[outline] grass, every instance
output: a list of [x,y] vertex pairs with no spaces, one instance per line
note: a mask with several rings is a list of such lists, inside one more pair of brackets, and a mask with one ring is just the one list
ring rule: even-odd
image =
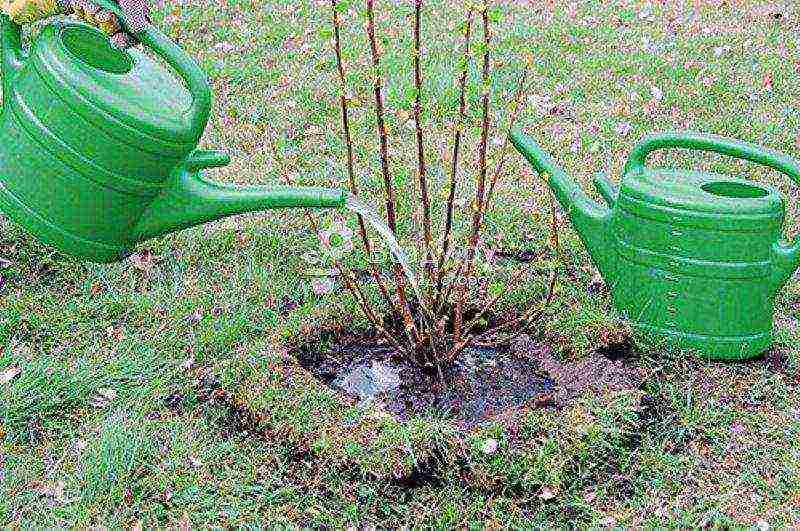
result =
[[[468,433],[442,420],[422,419],[401,423],[372,408],[358,409],[309,377],[287,354],[287,345],[326,325],[360,325],[354,302],[343,296],[315,296],[309,286],[302,255],[318,247],[299,212],[272,212],[223,221],[144,244],[135,258],[111,267],[76,263],[42,246],[17,227],[0,218],[0,256],[10,264],[0,271],[0,373],[17,366],[21,374],[0,386],[0,524],[28,526],[243,525],[267,522],[304,524],[553,525],[787,526],[800,524],[799,280],[792,280],[777,300],[776,351],[768,361],[737,364],[709,363],[686,353],[644,348],[645,385],[637,392],[588,394],[560,409],[522,408]],[[503,124],[520,69],[530,59],[534,89],[520,121],[586,187],[597,170],[616,179],[627,155],[641,136],[653,130],[684,128],[733,136],[797,155],[800,148],[797,73],[800,56],[797,9],[766,2],[698,2],[653,2],[591,2],[504,3],[493,95],[494,120]],[[214,81],[217,104],[203,146],[228,149],[235,163],[215,175],[222,180],[253,183],[279,182],[284,171],[303,184],[345,184],[333,57],[327,40],[327,1],[222,2],[176,2],[158,11],[155,20],[199,60]],[[579,358],[592,351],[615,318],[607,296],[586,290],[595,273],[574,232],[563,223],[564,262],[543,258],[534,268],[560,268],[555,307],[539,334],[557,344],[564,358]],[[457,109],[452,54],[463,9],[457,2],[431,2],[425,26],[428,116],[432,182],[445,183],[441,148]],[[402,32],[411,9],[380,1],[379,30],[385,39],[394,178],[401,189],[414,186],[414,130],[407,125],[411,106],[410,35]],[[545,186],[513,155],[487,226],[503,247],[547,248],[549,204]],[[367,47],[354,12],[345,17],[344,56],[351,63],[357,167],[364,198],[379,206],[379,161],[369,98]],[[670,153],[661,161],[740,174],[777,185],[793,200],[799,196],[784,178],[722,158]],[[541,295],[545,278],[532,275],[510,295],[507,306],[523,307]],[[471,70],[471,116],[478,117],[478,70]],[[787,236],[799,233],[796,201],[789,200]],[[434,219],[440,220],[446,189],[434,188]],[[417,227],[407,222],[398,229],[407,243],[416,237]],[[488,437],[499,441],[499,451],[488,456],[481,450]],[[476,130],[468,129],[466,153],[475,153]],[[470,216],[459,216],[457,229],[464,238]],[[494,283],[506,273],[500,268],[487,275]],[[406,221],[414,205],[402,204]]]

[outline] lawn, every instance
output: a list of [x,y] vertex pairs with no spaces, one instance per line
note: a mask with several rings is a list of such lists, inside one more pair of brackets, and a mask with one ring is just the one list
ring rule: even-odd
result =
[[[639,344],[633,364],[642,376],[641,386],[623,391],[597,386],[554,407],[533,404],[506,412],[470,430],[435,415],[399,421],[373,404],[362,408],[311,377],[290,354],[295,345],[366,325],[345,290],[321,296],[313,292],[304,255],[320,248],[301,211],[244,215],[148,242],[125,262],[109,266],[78,263],[45,247],[0,216],[0,476],[0,524],[13,527],[303,524],[315,526],[398,525],[800,526],[800,277],[795,277],[777,298],[776,347],[762,359],[744,363],[710,363],[690,353]],[[569,1],[499,2],[492,85],[492,120],[499,128],[491,142],[490,160],[496,160],[520,73],[530,65],[531,91],[518,125],[534,136],[589,191],[592,177],[601,170],[616,182],[630,149],[649,131],[687,129],[736,137],[800,157],[800,14],[790,1]],[[329,3],[321,0],[225,1],[177,0],[160,5],[153,19],[198,60],[213,81],[217,101],[202,147],[228,150],[235,162],[212,175],[229,182],[346,185],[335,66],[330,44]],[[586,252],[562,212],[561,257],[551,251],[549,191],[514,153],[508,158],[486,235],[498,248],[536,251],[530,274],[506,298],[504,310],[522,309],[543,297],[547,271],[557,271],[556,296],[546,318],[528,331],[533,339],[552,344],[559,362],[573,365],[593,355],[619,323]],[[459,98],[454,82],[462,2],[428,1],[425,24],[426,114],[435,218],[440,221],[446,192],[446,157]],[[414,197],[414,129],[409,124],[411,78],[409,9],[402,2],[377,1],[387,76],[386,94],[393,174],[402,198]],[[381,208],[378,148],[369,82],[369,57],[361,16],[355,7],[344,13],[344,56],[349,65],[357,171],[363,199]],[[724,158],[670,152],[654,159],[675,166],[709,168],[775,184],[787,195],[787,238],[800,233],[799,195],[785,177]],[[457,234],[465,238],[473,174],[465,171],[458,194]],[[402,201],[399,238],[410,247],[419,235],[414,203]],[[470,117],[479,117],[479,67],[470,68]],[[468,126],[465,153],[474,160],[479,130]],[[517,265],[500,264],[485,274],[498,283]],[[342,213],[323,213],[319,219],[356,221]]]

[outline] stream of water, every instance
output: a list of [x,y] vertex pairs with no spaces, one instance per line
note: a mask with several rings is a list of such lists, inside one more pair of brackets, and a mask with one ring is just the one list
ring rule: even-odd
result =
[[411,267],[408,257],[398,242],[390,227],[386,224],[376,211],[366,204],[360,201],[350,193],[346,201],[345,207],[352,212],[362,216],[364,220],[372,226],[381,236],[395,260],[401,267],[419,301],[423,301],[419,287],[417,277]]

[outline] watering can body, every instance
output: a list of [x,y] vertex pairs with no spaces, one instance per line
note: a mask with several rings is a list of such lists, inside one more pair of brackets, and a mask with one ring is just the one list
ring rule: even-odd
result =
[[179,48],[151,25],[138,36],[161,60],[153,59],[141,51],[114,50],[100,30],[85,25],[57,22],[45,26],[26,54],[20,47],[20,28],[2,17],[3,112],[0,121],[0,210],[45,242],[67,254],[93,262],[112,262],[124,258],[139,241],[233,214],[272,208],[303,207],[338,207],[344,205],[344,193],[337,190],[278,187],[236,187],[207,181],[202,170],[227,164],[230,160],[224,154],[196,149],[207,123],[211,104],[211,90],[203,71]]
[[771,345],[775,296],[800,263],[800,247],[785,245],[781,240],[785,211],[784,198],[772,187],[717,174],[662,168],[648,168],[645,163],[648,154],[657,149],[684,148],[725,154],[766,165],[800,181],[800,165],[788,157],[752,145],[709,135],[669,133],[648,137],[632,152],[619,188],[600,178],[594,183],[608,205],[594,204],[530,138],[514,131],[512,138],[516,146],[539,170],[548,174],[549,182],[583,240],[611,290],[615,306],[643,332],[716,359],[745,359],[760,355]]

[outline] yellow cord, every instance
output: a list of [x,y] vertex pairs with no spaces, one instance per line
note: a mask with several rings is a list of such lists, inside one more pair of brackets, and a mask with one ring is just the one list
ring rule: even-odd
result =
[[43,19],[56,15],[60,13],[60,9],[56,0],[2,0],[2,9],[16,24],[23,25],[31,24]]

